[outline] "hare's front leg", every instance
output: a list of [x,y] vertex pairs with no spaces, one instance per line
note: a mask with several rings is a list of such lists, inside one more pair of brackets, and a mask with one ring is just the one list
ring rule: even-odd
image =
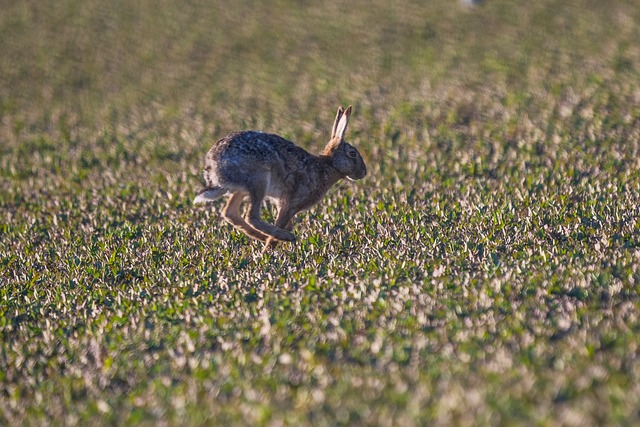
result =
[[255,229],[245,222],[245,221],[240,214],[239,210],[246,193],[241,192],[237,192],[232,194],[222,212],[223,218],[228,222],[251,238],[265,242],[267,240],[268,236]]
[[282,241],[287,241],[291,242],[295,241],[295,235],[289,231],[283,229],[279,227],[264,222],[261,217],[261,206],[266,193],[266,181],[256,182],[255,181],[248,186],[250,201],[250,208],[247,214],[247,221],[252,227],[273,238]]
[[[296,212],[292,210],[281,207],[278,212],[275,224],[277,228],[278,227],[286,230],[291,231],[292,227],[292,220]],[[272,237],[269,237],[264,246],[263,252],[276,247],[278,241]]]

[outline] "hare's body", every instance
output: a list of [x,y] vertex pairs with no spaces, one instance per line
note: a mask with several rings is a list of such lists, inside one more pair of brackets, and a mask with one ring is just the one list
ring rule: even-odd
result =
[[336,169],[330,166],[330,158],[312,155],[281,136],[252,131],[243,131],[228,135],[217,142],[208,153],[205,159],[204,177],[207,187],[212,188],[221,187],[230,192],[246,190],[249,183],[256,180],[266,183],[265,196],[279,208],[285,200],[292,209],[303,210],[309,208],[320,200],[331,186],[342,177]]
[[[336,117],[331,140],[320,155],[313,155],[280,136],[254,131],[245,131],[233,133],[217,141],[207,154],[205,160],[204,177],[206,186],[195,199],[194,203],[205,203],[216,199],[227,193],[231,195],[223,211],[223,217],[250,237],[273,244],[273,240],[294,241],[295,237],[291,232],[291,220],[296,213],[309,208],[321,200],[331,186],[344,177],[359,179],[366,175],[366,168],[360,155],[355,148],[345,142],[344,137],[351,109],[345,112],[340,108]],[[266,197],[279,208],[275,226],[264,222],[260,215],[262,202]],[[251,205],[244,220],[241,216],[239,210],[242,200],[248,196]]]

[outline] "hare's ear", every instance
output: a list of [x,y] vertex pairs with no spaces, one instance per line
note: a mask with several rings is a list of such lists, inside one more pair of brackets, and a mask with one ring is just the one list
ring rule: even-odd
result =
[[332,129],[331,135],[331,139],[334,139],[336,135],[337,126],[344,111],[342,106],[339,106],[337,112]]
[[344,112],[339,119],[335,129],[335,133],[334,137],[343,142],[349,120],[352,108],[350,105]]

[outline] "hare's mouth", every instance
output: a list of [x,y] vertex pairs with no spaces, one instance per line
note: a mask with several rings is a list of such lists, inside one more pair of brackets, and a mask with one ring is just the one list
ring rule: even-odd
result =
[[353,176],[351,176],[347,175],[346,178],[351,181],[354,181],[359,180],[365,177],[366,175],[366,171],[363,173],[361,173],[357,175]]

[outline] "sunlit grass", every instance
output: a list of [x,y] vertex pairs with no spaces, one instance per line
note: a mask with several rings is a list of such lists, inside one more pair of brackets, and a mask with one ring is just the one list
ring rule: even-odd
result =
[[[636,35],[640,13],[635,2],[483,2],[475,8],[444,0],[423,5],[411,2],[237,2],[230,4],[65,1],[53,5],[16,2],[3,8],[0,23],[0,424],[336,425],[513,424],[576,425],[637,424],[640,376],[638,361],[640,254],[640,92]],[[348,138],[364,155],[370,173],[364,181],[336,186],[322,203],[296,220],[297,242],[262,256],[260,247],[220,219],[220,206],[194,207],[191,202],[200,185],[203,156],[215,139],[234,129],[253,128],[278,133],[315,152],[324,147],[337,104],[355,105]]]

